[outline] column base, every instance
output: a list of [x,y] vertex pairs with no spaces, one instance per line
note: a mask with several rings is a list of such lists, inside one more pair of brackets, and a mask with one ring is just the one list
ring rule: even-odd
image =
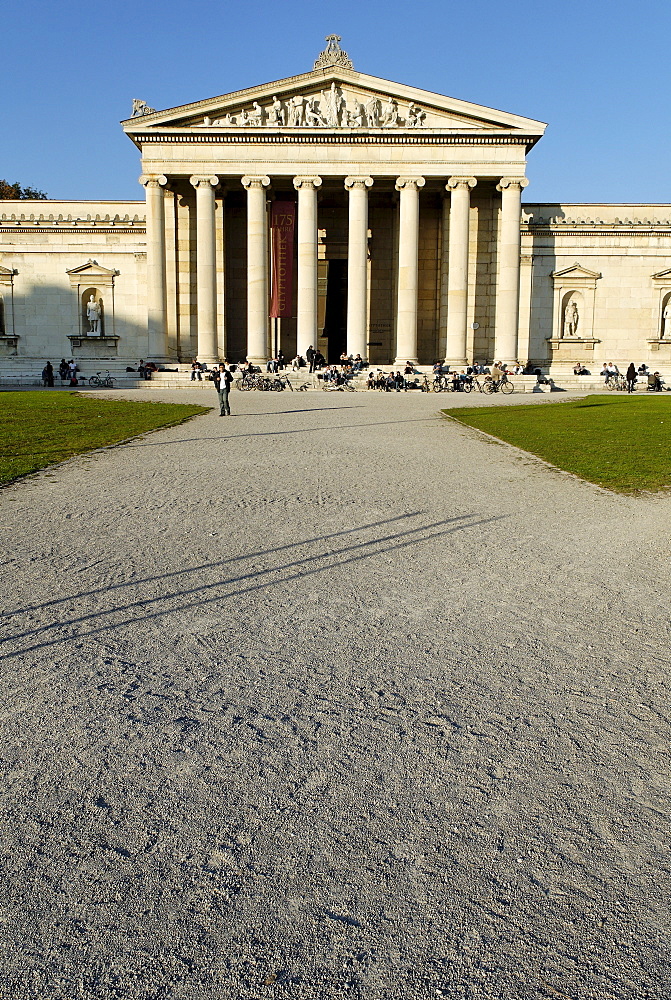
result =
[[451,366],[467,366],[469,363],[466,357],[446,357],[443,362],[443,364]]
[[397,357],[393,362],[392,367],[399,369],[404,367],[408,363],[414,366],[418,366],[418,358],[414,357],[408,357],[404,355],[403,357]]
[[253,365],[262,367],[266,365],[269,359],[268,356],[259,357],[255,356],[247,356],[246,360]]
[[197,357],[199,362],[203,363],[212,364],[219,364],[222,360],[216,355],[198,354]]

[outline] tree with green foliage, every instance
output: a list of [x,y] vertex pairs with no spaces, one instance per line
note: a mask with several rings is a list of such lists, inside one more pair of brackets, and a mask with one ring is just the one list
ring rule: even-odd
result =
[[0,179],[0,200],[45,200],[49,197],[46,193],[30,187],[23,187],[18,181],[12,184],[3,179]]

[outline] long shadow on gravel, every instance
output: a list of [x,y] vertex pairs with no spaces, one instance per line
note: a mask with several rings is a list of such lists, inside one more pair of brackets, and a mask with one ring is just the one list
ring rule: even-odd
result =
[[[61,619],[0,639],[3,644],[36,637],[54,629],[75,631],[0,654],[0,660],[23,654],[57,644],[130,625],[177,611],[182,613],[216,601],[232,599],[251,592],[367,559],[423,542],[431,542],[456,532],[483,526],[502,519],[505,515],[476,519],[477,515],[462,515],[457,517],[420,525],[400,532],[358,542],[335,551],[307,555],[291,562],[282,562],[274,567],[259,569],[237,576],[171,592],[157,597],[141,599],[85,615],[68,619]],[[86,631],[81,631],[80,625],[96,622],[130,612],[131,616],[117,620],[113,618]],[[294,543],[288,547],[308,544],[308,540]],[[218,563],[207,564],[207,570],[216,569]],[[201,566],[196,570],[178,571],[185,573],[203,571]],[[164,574],[150,579],[155,580],[164,579]],[[254,556],[246,555],[240,558],[248,560]],[[183,602],[185,597],[193,599],[188,603]],[[138,586],[134,581],[126,586]],[[161,604],[167,605],[155,610]]]
[[[19,615],[56,606],[99,594],[153,582],[159,579],[169,579],[242,561],[246,561],[304,546],[351,535],[359,535],[363,532],[420,516],[426,512],[420,510],[376,521],[320,536],[313,536],[304,540],[299,540],[270,548],[256,550],[213,562],[202,563],[156,576],[147,576],[130,581],[92,589],[41,603],[28,605],[5,612],[5,616]],[[461,518],[453,518],[454,521],[470,517],[464,514]]]
[[[129,443],[127,447],[133,448],[152,447],[158,446],[165,448],[176,444],[210,442],[218,440],[228,440],[239,437],[252,438],[283,435],[322,432],[329,428],[323,427],[312,427],[287,430],[264,432],[250,432],[243,431],[238,434],[226,434],[219,437],[208,437],[192,439],[182,439],[171,441]],[[437,413],[426,417],[403,420],[372,422],[339,425],[338,431],[360,428],[401,424],[415,423],[419,422],[424,423],[435,420],[445,420]],[[249,414],[250,418],[257,414]]]

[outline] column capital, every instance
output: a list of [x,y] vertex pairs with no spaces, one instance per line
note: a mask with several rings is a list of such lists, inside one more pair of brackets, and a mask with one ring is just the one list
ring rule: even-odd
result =
[[517,188],[520,191],[526,187],[529,183],[528,179],[524,177],[520,178],[502,177],[500,181],[496,184],[497,191],[510,190]]
[[168,184],[168,178],[164,175],[143,174],[138,179],[140,184],[147,188],[156,188],[160,186],[162,187]]
[[451,191],[460,187],[464,187],[471,189],[475,187],[477,183],[477,179],[475,177],[461,176],[453,176],[448,179],[446,185],[445,184],[446,190]]
[[316,189],[322,186],[322,178],[316,175],[312,176],[294,176],[293,181],[294,189],[298,190],[302,188],[311,189]]
[[264,188],[270,186],[270,178],[264,175],[256,176],[245,175],[241,179],[241,183],[247,190],[255,188]]
[[418,191],[425,185],[425,178],[420,176],[418,177],[397,177],[395,184],[396,191],[400,191],[403,189],[414,189]]
[[191,185],[195,188],[204,187],[204,188],[209,186],[214,190],[219,184],[219,178],[215,175],[194,175],[189,178]]
[[354,188],[361,189],[366,189],[372,187],[374,182],[372,177],[368,176],[347,176],[344,181],[344,185],[346,189],[350,190]]

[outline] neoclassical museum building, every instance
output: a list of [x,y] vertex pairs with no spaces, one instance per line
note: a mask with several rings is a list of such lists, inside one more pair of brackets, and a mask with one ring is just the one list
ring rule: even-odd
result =
[[129,202],[0,201],[0,370],[6,372],[71,357],[121,366],[146,358],[160,362],[265,360],[280,348],[288,359],[312,345],[333,361],[345,351],[381,364],[518,360],[559,372],[579,359],[585,363],[644,361],[657,369],[671,364],[671,205],[533,204],[523,201],[527,157],[544,134],[544,123],[358,73],[333,35],[310,72],[160,112],[137,100],[123,128],[140,153],[144,200]]

